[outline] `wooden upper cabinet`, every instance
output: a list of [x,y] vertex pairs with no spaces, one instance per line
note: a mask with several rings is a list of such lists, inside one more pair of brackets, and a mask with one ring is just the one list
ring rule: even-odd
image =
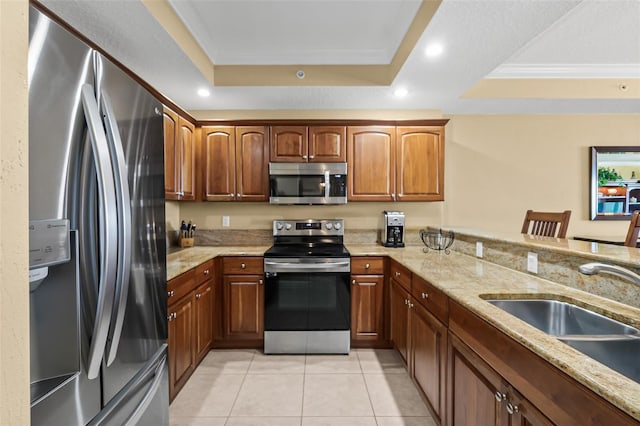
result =
[[269,147],[268,132],[266,127],[262,126],[240,126],[235,128],[236,132],[236,199],[243,201],[267,201],[269,197],[269,182],[268,175]]
[[203,196],[205,201],[227,201],[235,198],[236,190],[236,160],[235,137],[235,128],[232,126],[206,126],[202,128],[202,148]]
[[201,129],[202,137],[202,161],[203,199],[209,201],[261,201],[268,200],[268,141],[266,128],[262,126],[205,126]]
[[181,155],[181,163],[180,186],[181,200],[188,200],[192,201],[196,199],[196,151],[195,126],[191,123],[179,116],[179,140]]
[[163,112],[165,164],[165,198],[169,200],[196,200],[196,149],[195,126],[168,108],[164,108]]
[[393,201],[395,196],[395,160],[396,128],[392,126],[358,126],[347,128],[348,201]]
[[270,152],[270,161],[275,162],[306,162],[308,157],[308,135],[306,126],[272,126],[270,131],[271,135]]
[[270,161],[275,162],[346,162],[346,126],[272,126],[270,131],[271,135],[270,148]]
[[178,152],[176,145],[176,138],[178,131],[178,115],[168,108],[164,108],[163,113],[164,139],[165,176],[165,198],[168,200],[175,200],[179,199],[178,181],[180,172],[177,166],[181,163],[181,159],[177,157]]
[[423,127],[396,127],[397,149],[396,188],[397,192],[396,201],[444,201],[444,127]]
[[346,162],[346,126],[311,126],[308,130],[309,137],[308,146],[308,162]]

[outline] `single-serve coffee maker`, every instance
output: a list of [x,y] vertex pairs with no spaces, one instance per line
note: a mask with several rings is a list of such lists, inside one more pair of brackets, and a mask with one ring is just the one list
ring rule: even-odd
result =
[[404,235],[405,219],[404,212],[394,211],[383,211],[384,215],[383,224],[384,226],[382,238],[382,244],[386,247],[404,247]]

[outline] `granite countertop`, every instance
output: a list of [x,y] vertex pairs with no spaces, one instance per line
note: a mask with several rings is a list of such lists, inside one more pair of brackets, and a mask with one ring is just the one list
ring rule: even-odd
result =
[[[484,319],[505,333],[635,418],[640,420],[640,385],[573,349],[556,339],[494,306],[483,299],[502,295],[506,297],[531,296],[546,298],[555,297],[588,307],[631,325],[640,327],[640,309],[504,267],[454,251],[448,255],[436,252],[423,253],[422,246],[409,246],[405,248],[387,248],[373,244],[346,244],[352,256],[389,256],[442,291],[455,301]],[[186,249],[167,255],[167,274],[170,279],[214,257],[221,255],[241,255],[262,256],[269,246],[206,246]],[[546,239],[531,244],[541,244],[546,247],[558,247],[563,250],[590,252],[591,243],[580,241]],[[616,257],[616,263],[628,262],[636,266],[640,265],[640,255],[625,247],[608,246],[598,254],[597,259],[617,255],[608,248],[620,249],[622,254],[627,253],[622,262]],[[492,234],[488,237],[512,241],[513,235],[502,237]],[[520,236],[520,243],[527,239]]]
[[217,256],[263,256],[264,252],[271,246],[198,246],[177,250],[172,250],[167,256],[167,280],[170,280],[183,273]]

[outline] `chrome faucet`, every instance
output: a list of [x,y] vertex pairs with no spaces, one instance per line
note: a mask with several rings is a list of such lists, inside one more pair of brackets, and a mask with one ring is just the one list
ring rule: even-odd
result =
[[586,263],[588,264],[580,265],[578,269],[582,273],[588,275],[594,275],[600,272],[605,272],[609,273],[631,280],[635,285],[640,285],[640,275],[637,274],[625,268],[615,265],[606,264],[602,263]]

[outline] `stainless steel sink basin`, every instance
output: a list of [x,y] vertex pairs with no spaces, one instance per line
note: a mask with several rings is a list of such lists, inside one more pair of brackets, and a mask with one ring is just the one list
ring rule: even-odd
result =
[[636,382],[640,383],[640,331],[636,328],[573,304],[556,300],[538,299],[487,299],[488,302],[511,314],[568,345]]
[[563,341],[568,345],[638,383],[640,383],[640,338],[629,338],[617,340],[571,340]]
[[550,335],[566,339],[588,335],[638,335],[640,331],[633,327],[573,304],[556,300],[538,299],[493,299],[487,301],[492,304]]

